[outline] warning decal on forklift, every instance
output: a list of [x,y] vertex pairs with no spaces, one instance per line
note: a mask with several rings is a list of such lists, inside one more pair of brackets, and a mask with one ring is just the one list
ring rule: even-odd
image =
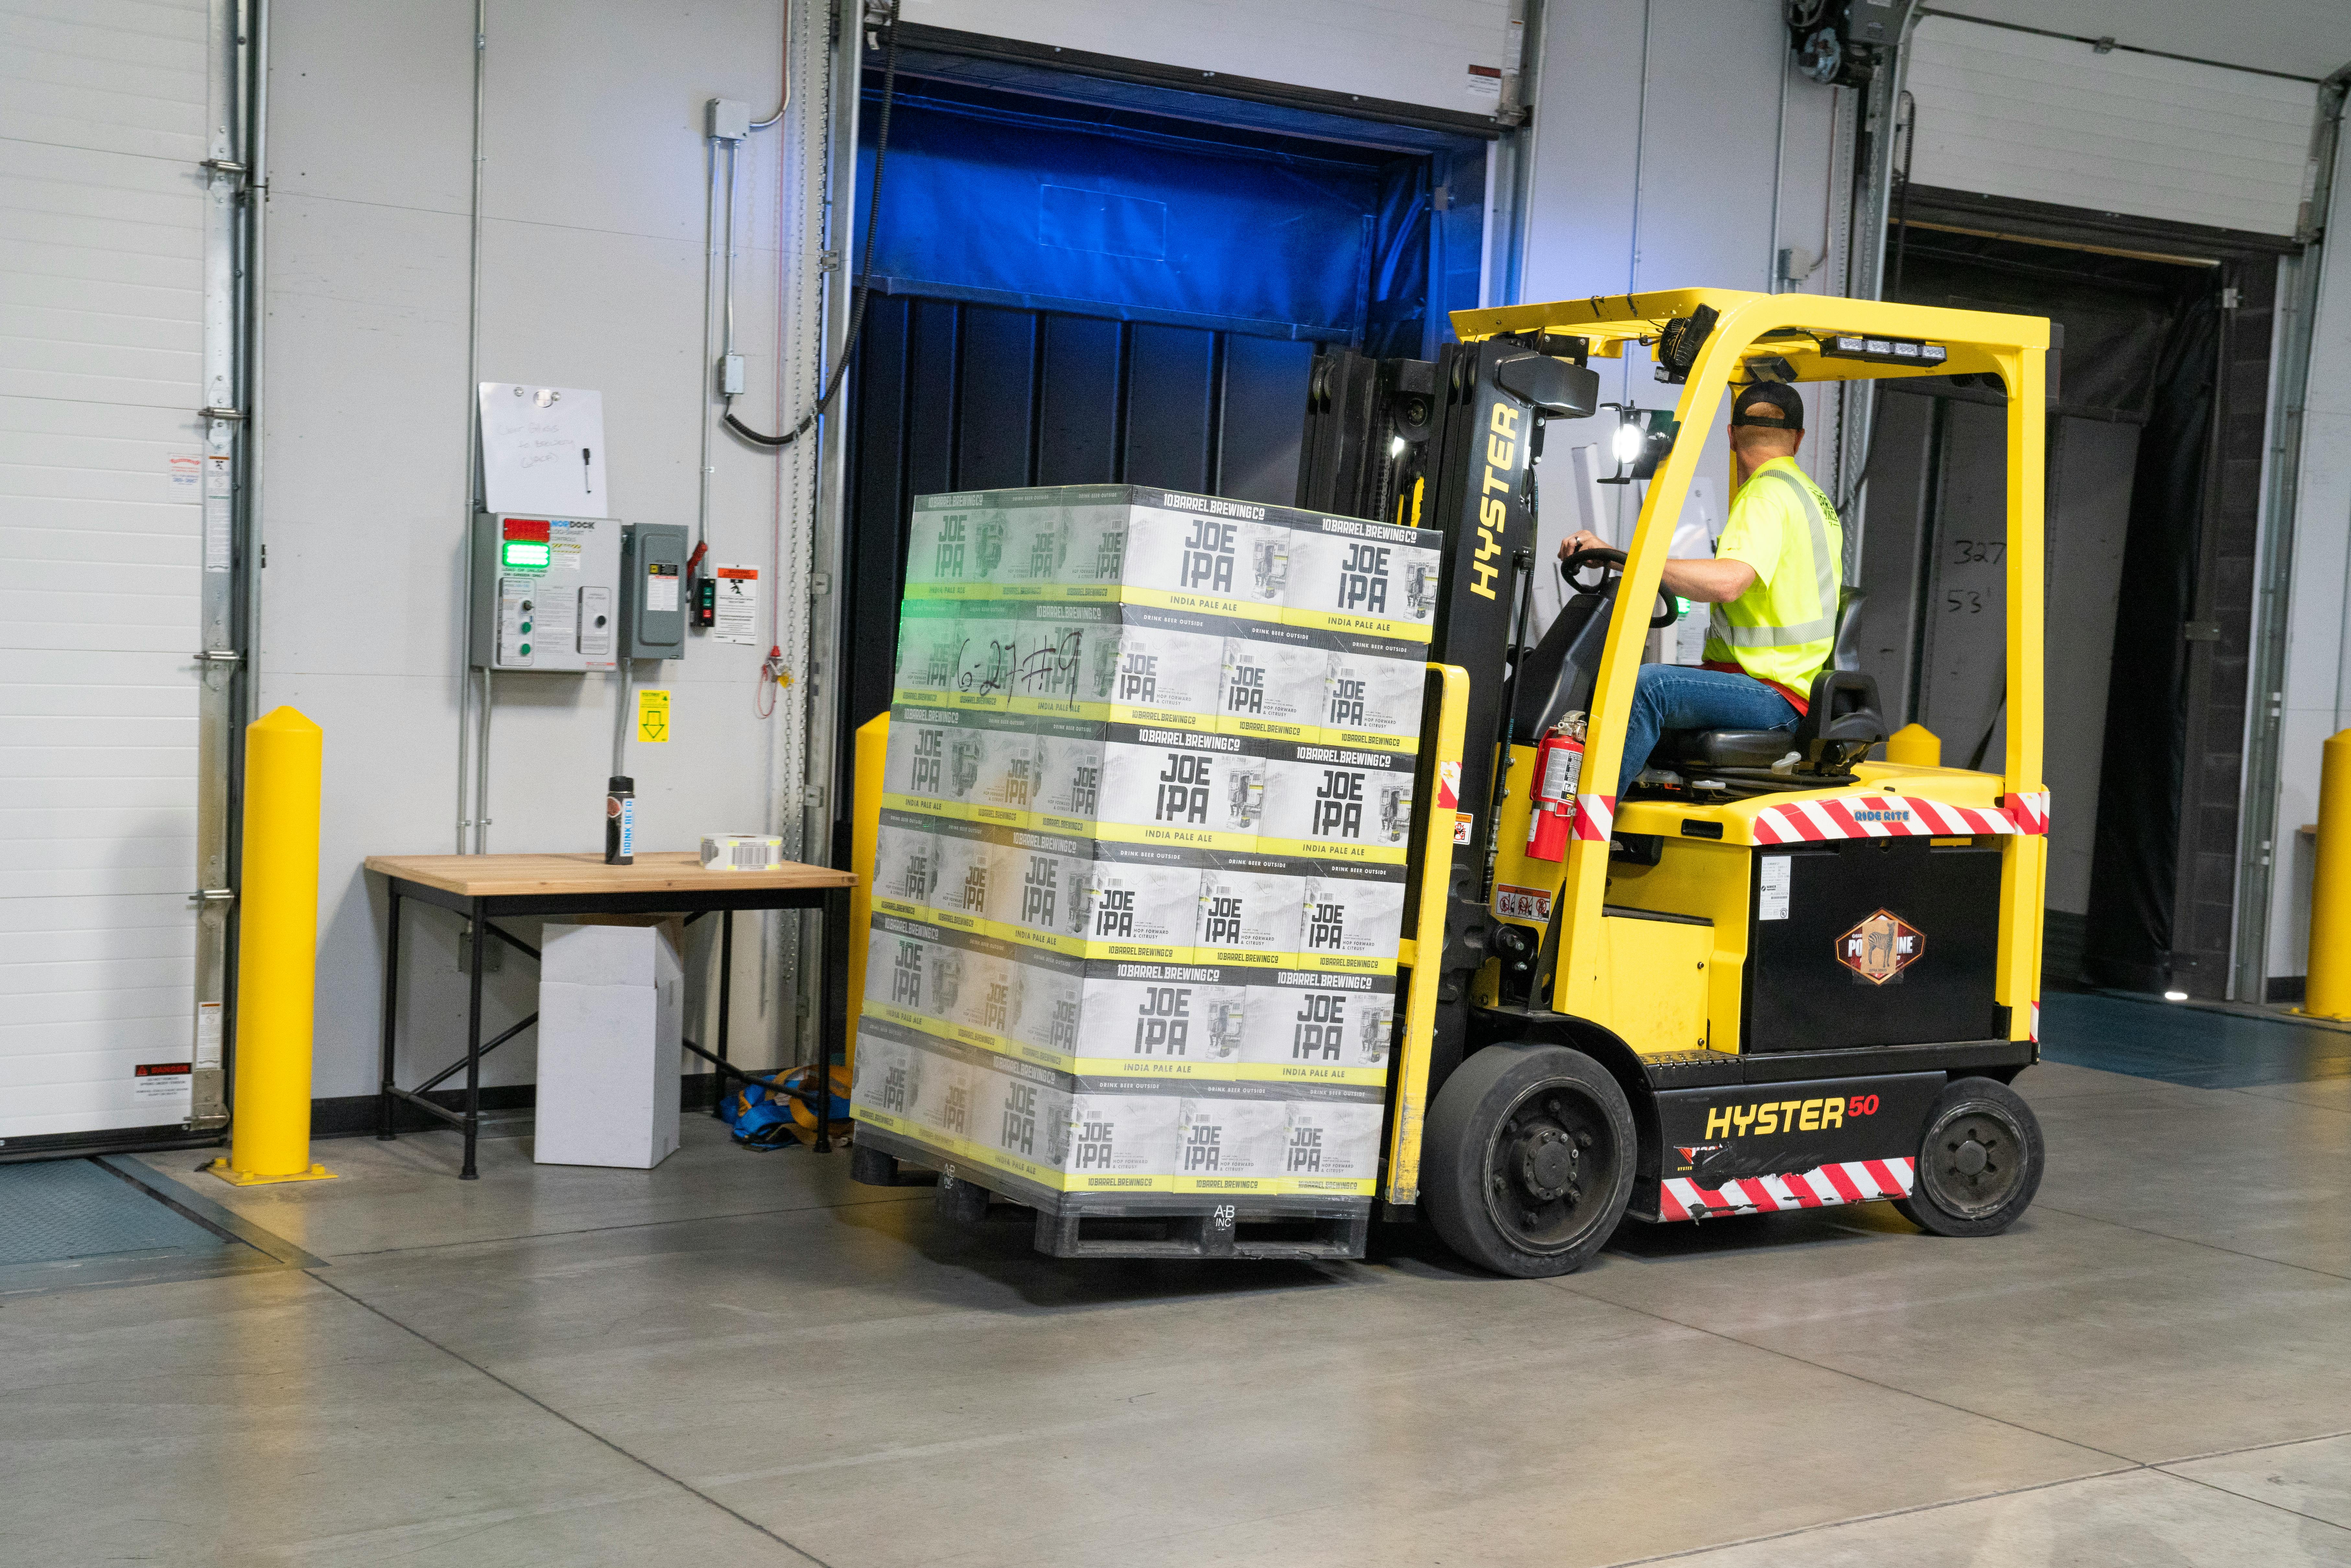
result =
[[1860,979],[1880,987],[1897,977],[1900,972],[1924,954],[1924,935],[1883,907],[1835,940],[1837,959]]
[[1460,778],[1460,762],[1457,759],[1447,759],[1439,762],[1437,810],[1451,810],[1457,808]]
[[1453,843],[1457,845],[1467,845],[1473,842],[1474,817],[1472,813],[1457,811]]
[[1547,921],[1552,917],[1552,895],[1543,890],[1497,883],[1493,906],[1496,914],[1500,916],[1539,922]]
[[1896,1157],[1880,1160],[1829,1163],[1808,1171],[1779,1173],[1763,1176],[1727,1180],[1715,1189],[1686,1178],[1671,1178],[1660,1183],[1657,1206],[1660,1220],[1677,1221],[1719,1216],[1826,1207],[1909,1197],[1915,1184],[1915,1160]]

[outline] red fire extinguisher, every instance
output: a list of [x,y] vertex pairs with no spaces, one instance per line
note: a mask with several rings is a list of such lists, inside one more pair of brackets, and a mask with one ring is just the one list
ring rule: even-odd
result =
[[1585,716],[1573,713],[1543,737],[1539,747],[1533,770],[1534,789],[1527,852],[1530,857],[1556,862],[1563,859],[1573,825],[1584,749]]

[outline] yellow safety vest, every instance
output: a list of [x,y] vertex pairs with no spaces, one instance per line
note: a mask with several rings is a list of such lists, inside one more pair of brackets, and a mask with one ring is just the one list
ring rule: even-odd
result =
[[1755,570],[1757,580],[1735,601],[1712,605],[1705,656],[1708,662],[1734,664],[1748,674],[1804,696],[1815,674],[1830,662],[1834,651],[1838,589],[1842,575],[1842,529],[1834,507],[1791,457],[1779,457],[1761,465],[1739,489],[1715,551],[1717,559],[1741,560]]

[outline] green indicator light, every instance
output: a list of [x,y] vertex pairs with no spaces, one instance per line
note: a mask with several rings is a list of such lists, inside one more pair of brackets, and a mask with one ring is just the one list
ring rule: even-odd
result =
[[507,569],[546,569],[551,565],[551,544],[543,541],[507,540],[502,543],[501,563]]

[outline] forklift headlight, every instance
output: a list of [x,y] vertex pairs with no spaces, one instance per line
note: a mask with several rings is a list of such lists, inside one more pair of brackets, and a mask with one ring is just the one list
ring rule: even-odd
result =
[[1644,410],[1630,404],[1605,404],[1616,411],[1619,423],[1610,441],[1610,451],[1615,465],[1615,473],[1599,479],[1599,483],[1621,485],[1651,478],[1673,447],[1679,425],[1671,410]]
[[1646,425],[1640,421],[1638,411],[1619,410],[1620,422],[1612,441],[1612,455],[1619,467],[1634,464],[1641,457],[1646,442]]

